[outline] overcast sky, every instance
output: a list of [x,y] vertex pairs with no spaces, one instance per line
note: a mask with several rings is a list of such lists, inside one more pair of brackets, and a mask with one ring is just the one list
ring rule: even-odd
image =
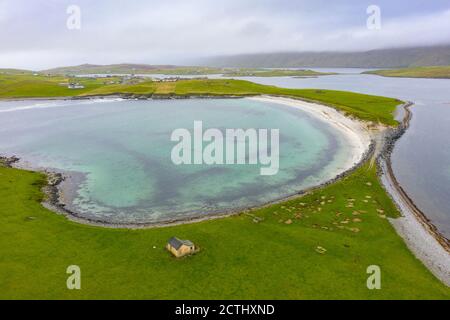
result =
[[[444,0],[370,0],[312,0],[134,0],[44,0],[0,0],[0,67],[37,69],[86,63],[103,64],[124,62],[158,64],[184,64],[198,57],[227,54],[284,51],[300,51],[363,50],[392,47],[450,43],[450,0]],[[381,10],[381,29],[368,29],[366,22],[369,16],[366,11],[369,5],[377,5]],[[77,5],[81,11],[81,29],[71,29],[67,28],[67,8],[71,5]]]

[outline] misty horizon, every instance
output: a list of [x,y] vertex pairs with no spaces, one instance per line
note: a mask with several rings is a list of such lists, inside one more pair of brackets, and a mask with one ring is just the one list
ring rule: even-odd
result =
[[[226,3],[213,3],[204,0],[196,1],[129,1],[125,3],[106,1],[89,2],[85,0],[53,2],[35,1],[31,4],[27,1],[1,0],[0,5],[0,34],[2,38],[0,53],[1,67],[40,70],[63,66],[90,64],[104,65],[125,63],[159,65],[196,65],[198,61],[209,57],[248,54],[290,52],[363,52],[382,49],[449,45],[450,35],[450,4],[446,1],[423,2],[418,0],[390,2],[385,0],[374,3],[370,1],[337,1],[330,3],[323,1],[248,1],[244,3],[233,0]],[[375,4],[379,9],[379,28],[369,29],[367,23],[373,13],[370,8]]]

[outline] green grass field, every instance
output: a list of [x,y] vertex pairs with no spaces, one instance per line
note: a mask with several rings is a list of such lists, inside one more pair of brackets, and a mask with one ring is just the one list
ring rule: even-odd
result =
[[[98,299],[102,298],[155,299],[450,299],[450,290],[433,277],[411,253],[385,217],[396,217],[398,213],[378,183],[375,170],[364,166],[352,175],[339,182],[300,198],[237,216],[211,221],[171,227],[141,230],[109,229],[78,224],[45,209],[39,204],[43,196],[40,189],[44,182],[43,174],[0,167],[0,221],[2,226],[0,240],[0,299]],[[179,259],[173,258],[164,248],[166,241],[172,236],[193,240],[201,249],[196,255]],[[77,264],[81,269],[81,290],[67,290],[66,285],[66,267]],[[368,290],[366,286],[366,267],[377,264],[381,269],[381,290]],[[256,224],[254,217],[263,219]]]
[[265,94],[276,95],[297,98],[320,102],[328,105],[360,119],[390,125],[398,124],[394,119],[393,112],[400,101],[396,99],[346,92],[341,91],[308,89],[286,89],[273,86],[261,85],[247,81],[226,79],[202,80],[181,80],[177,82],[153,82],[149,80],[142,80],[134,84],[105,84],[112,80],[118,82],[118,79],[110,78],[93,79],[89,78],[77,78],[76,81],[86,86],[84,89],[71,90],[61,84],[69,80],[59,76],[7,75],[0,74],[0,99],[29,98],[89,96],[118,94],[141,95],[176,95],[183,96],[198,95],[221,96],[227,95],[240,96],[247,96]]
[[45,74],[60,75],[68,75],[66,74],[75,75],[100,74],[153,74],[176,75],[196,75],[219,74],[223,73],[226,69],[210,67],[194,66],[184,66],[162,65],[131,64],[125,64],[98,65],[86,64],[76,66],[62,67],[40,71]]
[[372,74],[389,77],[396,77],[419,78],[439,78],[446,79],[450,78],[450,66],[432,66],[428,67],[412,67],[400,69],[379,70],[363,72],[366,74]]
[[[104,82],[113,81],[118,81],[118,78],[99,78],[95,79],[91,78],[81,78],[71,79],[60,76],[47,76],[28,74],[0,74],[0,99],[13,98],[34,98],[57,97],[70,97],[82,94],[94,90],[98,88],[107,86]],[[68,89],[67,85],[69,81],[78,82],[84,85],[85,89]]]

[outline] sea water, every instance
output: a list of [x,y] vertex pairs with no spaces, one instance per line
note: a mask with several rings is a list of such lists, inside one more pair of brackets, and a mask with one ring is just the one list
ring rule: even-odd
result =
[[[343,171],[350,157],[350,146],[340,131],[300,110],[270,102],[240,99],[130,100],[98,99],[100,100],[0,102],[0,154],[20,156],[21,163],[36,168],[48,168],[66,173],[67,178],[63,185],[63,201],[69,209],[86,218],[115,223],[141,223],[162,222],[227,212],[265,203],[282,198],[323,182]],[[260,165],[176,165],[171,160],[171,151],[175,144],[170,139],[172,132],[179,128],[193,128],[194,121],[202,121],[205,128],[230,129],[279,129],[279,169],[276,175],[264,176],[260,174]]]

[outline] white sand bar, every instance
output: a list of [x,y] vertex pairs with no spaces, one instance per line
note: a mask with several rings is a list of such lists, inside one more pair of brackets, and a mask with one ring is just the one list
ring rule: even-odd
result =
[[280,97],[268,96],[249,97],[248,99],[265,102],[277,103],[282,105],[289,106],[304,111],[322,121],[324,121],[338,130],[343,134],[351,150],[348,160],[343,168],[342,172],[345,172],[361,161],[369,147],[372,139],[371,133],[368,129],[366,124],[360,121],[352,119],[344,115],[340,112],[330,107],[323,105],[300,100]]

